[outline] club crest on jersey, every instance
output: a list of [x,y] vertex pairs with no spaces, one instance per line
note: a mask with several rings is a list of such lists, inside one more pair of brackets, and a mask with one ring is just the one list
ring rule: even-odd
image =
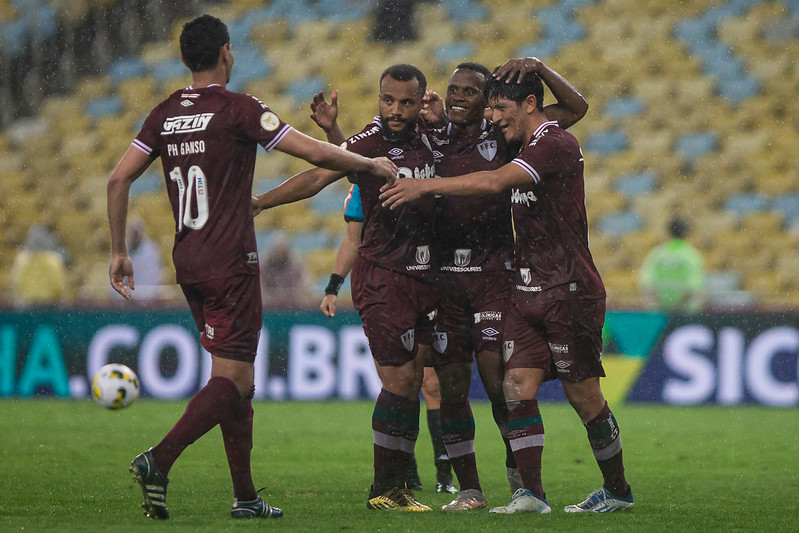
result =
[[270,111],[266,111],[261,115],[260,120],[260,124],[262,128],[266,131],[273,131],[277,129],[280,122],[278,118],[274,113]]
[[417,246],[415,258],[417,263],[424,265],[429,264],[431,257],[430,249],[429,245]]
[[415,341],[415,329],[408,329],[404,334],[399,337],[403,345],[408,352],[412,352],[414,347]]
[[456,249],[454,253],[454,264],[457,266],[462,267],[466,266],[470,263],[472,250],[470,249]]
[[512,355],[513,355],[515,344],[513,340],[503,342],[503,358],[505,362],[508,362]]
[[163,129],[160,135],[168,135],[201,131],[206,129],[214,113],[201,113],[203,114],[170,117],[166,118],[163,124]]
[[447,333],[435,331],[434,334],[433,345],[432,347],[439,353],[444,353],[446,349],[448,341]]
[[531,277],[530,269],[528,268],[520,268],[520,272],[521,280],[526,284],[524,285],[529,285],[530,282],[532,278]]
[[492,161],[496,155],[497,149],[497,140],[487,140],[482,142],[477,145],[478,150],[482,157],[488,161]]

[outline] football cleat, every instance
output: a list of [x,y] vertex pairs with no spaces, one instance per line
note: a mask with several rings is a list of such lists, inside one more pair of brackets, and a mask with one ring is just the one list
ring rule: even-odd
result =
[[460,492],[454,500],[448,504],[442,506],[442,510],[447,511],[467,511],[480,509],[488,507],[487,500],[483,493],[476,489],[467,489]]
[[592,492],[588,496],[584,501],[578,504],[566,506],[563,510],[568,513],[587,512],[612,512],[628,510],[634,508],[634,500],[631,490],[626,497],[618,497],[603,487]]
[[546,499],[541,499],[528,489],[524,488],[519,488],[513,495],[506,506],[495,507],[490,509],[489,513],[502,514],[531,513],[550,514],[551,510]]
[[251,501],[239,501],[235,498],[231,511],[231,517],[238,519],[267,518],[278,518],[283,517],[283,513],[282,509],[267,504],[260,496],[256,499]]
[[515,493],[518,489],[523,488],[523,483],[519,472],[517,468],[506,467],[507,478],[512,493]]
[[416,500],[412,492],[408,488],[401,489],[395,487],[383,494],[369,499],[367,502],[367,508],[374,510],[391,510],[421,512],[432,510],[429,506],[422,504]]
[[155,464],[152,457],[152,448],[135,457],[130,466],[129,470],[133,475],[133,480],[141,486],[143,495],[143,501],[142,505],[147,516],[154,519],[169,519],[169,513],[165,501],[168,479],[163,475]]
[[444,493],[457,494],[459,490],[450,483],[437,482],[436,487],[436,493]]

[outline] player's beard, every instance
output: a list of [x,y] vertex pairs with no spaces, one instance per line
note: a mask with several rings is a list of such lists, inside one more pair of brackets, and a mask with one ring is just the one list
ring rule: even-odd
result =
[[390,129],[387,118],[381,115],[380,118],[384,138],[391,143],[403,143],[408,141],[414,136],[416,125],[416,121],[409,121],[402,129],[397,131]]

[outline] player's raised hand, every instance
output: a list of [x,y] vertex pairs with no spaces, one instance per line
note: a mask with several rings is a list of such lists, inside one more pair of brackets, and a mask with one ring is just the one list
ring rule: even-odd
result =
[[387,207],[394,209],[420,198],[424,193],[423,187],[426,180],[414,179],[398,179],[381,187],[381,193],[379,197],[383,207]]
[[385,157],[378,157],[376,158],[372,158],[373,168],[371,173],[377,176],[385,178],[388,183],[389,183],[396,179],[398,172],[398,167],[389,159]]
[[511,59],[501,66],[496,68],[492,75],[495,79],[500,80],[504,79],[506,83],[511,83],[515,78],[517,83],[521,84],[525,75],[530,72],[539,72],[543,64],[537,57],[527,57],[525,58],[519,58]]
[[336,308],[336,295],[332,294],[327,294],[323,299],[320,305],[320,309],[323,314],[328,317],[332,317],[335,316]]
[[331,95],[331,101],[327,102],[324,97],[323,91],[320,91],[314,95],[310,105],[311,111],[310,117],[323,131],[328,132],[335,126],[337,119],[338,111],[337,107],[338,91],[334,89]]
[[[135,284],[134,280],[132,262],[129,255],[119,256],[114,255],[109,268],[109,277],[111,285],[115,290],[127,300],[131,297],[131,290],[135,290]],[[125,278],[127,278],[130,289],[125,285]]]
[[444,103],[440,96],[434,91],[427,90],[422,98],[422,106],[419,115],[429,127],[440,127],[446,124],[447,118]]

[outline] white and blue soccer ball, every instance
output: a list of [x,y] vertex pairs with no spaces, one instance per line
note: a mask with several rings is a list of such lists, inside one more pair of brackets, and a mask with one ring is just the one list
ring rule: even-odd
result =
[[135,372],[126,365],[115,363],[104,365],[93,377],[91,385],[91,394],[95,402],[104,407],[115,410],[126,407],[138,398],[140,393],[140,381]]

